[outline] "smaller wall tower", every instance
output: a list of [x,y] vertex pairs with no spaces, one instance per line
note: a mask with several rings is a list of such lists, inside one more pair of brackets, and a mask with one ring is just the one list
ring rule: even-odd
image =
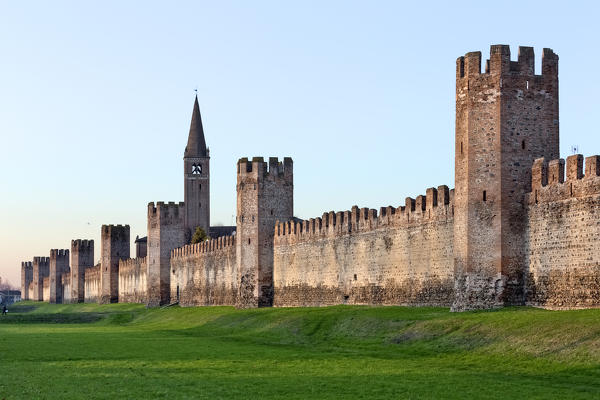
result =
[[158,306],[170,303],[170,254],[172,250],[186,244],[185,212],[185,206],[183,202],[177,204],[171,201],[167,205],[163,202],[153,203],[148,203],[148,251],[147,260],[148,264],[147,291],[148,306]]
[[85,269],[94,265],[94,240],[86,240],[78,239],[71,241],[71,301],[75,303],[84,302],[85,298]]
[[293,160],[287,157],[280,163],[277,158],[269,158],[268,166],[262,157],[254,157],[251,162],[246,158],[239,159],[237,166],[237,227],[236,231],[237,261],[240,289],[238,295],[238,307],[256,307],[271,306],[273,302],[273,242],[275,225],[277,221],[287,221],[293,218]]
[[34,287],[32,300],[39,301],[43,301],[43,284],[44,278],[49,276],[49,257],[33,257],[33,281]]
[[119,260],[130,258],[130,229],[129,225],[102,225],[101,232],[101,267],[100,296],[99,303],[111,303],[118,302],[118,298]]
[[49,302],[55,304],[61,304],[63,301],[62,274],[69,271],[69,249],[51,249],[50,253],[49,274],[50,278],[50,291]]
[[31,261],[22,262],[21,273],[21,296],[22,300],[29,300],[29,288],[30,284],[33,280],[33,264]]

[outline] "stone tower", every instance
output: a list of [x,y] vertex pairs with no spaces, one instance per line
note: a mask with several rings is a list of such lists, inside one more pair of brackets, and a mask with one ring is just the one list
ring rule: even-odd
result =
[[49,301],[50,303],[61,304],[63,301],[62,274],[69,271],[69,249],[52,249],[50,252],[50,262],[49,266],[50,284],[50,296]]
[[30,260],[26,262],[22,262],[21,273],[21,298],[24,300],[30,300],[29,295],[29,287],[33,279],[33,264]]
[[155,205],[152,201],[148,206],[148,237],[147,260],[148,265],[147,288],[147,306],[156,306],[169,304],[170,300],[170,254],[172,250],[186,244],[185,213],[185,203],[170,203],[159,202]]
[[94,266],[94,240],[71,240],[71,302],[76,303],[85,301],[85,269]]
[[33,258],[33,296],[32,300],[39,301],[43,301],[43,279],[49,276],[49,263],[50,261],[48,257],[37,257],[37,256]]
[[99,303],[103,304],[118,302],[119,260],[130,258],[130,229],[129,225],[102,225],[101,232],[101,270]]
[[210,223],[210,189],[209,150],[206,146],[198,100],[196,95],[193,111],[188,140],[184,155],[184,184],[185,222],[186,234],[188,238],[192,235],[197,227],[203,228],[206,234],[209,235]]
[[237,188],[236,253],[240,287],[240,291],[238,295],[238,307],[254,307],[271,306],[273,301],[273,241],[275,222],[280,221],[287,221],[293,218],[293,163],[291,158],[284,158],[284,162],[279,162],[277,158],[269,158],[268,168],[262,157],[255,157],[250,163],[247,158],[239,159],[237,166]]
[[525,193],[531,190],[531,168],[536,158],[557,159],[559,154],[558,89],[558,56],[550,49],[543,50],[541,75],[535,75],[533,47],[519,47],[518,61],[511,61],[509,47],[505,45],[493,45],[483,74],[481,70],[481,52],[472,52],[458,58],[456,76],[455,177],[454,254],[456,296],[452,310],[485,308],[524,303],[524,284],[527,254],[523,246],[526,217],[524,202]]

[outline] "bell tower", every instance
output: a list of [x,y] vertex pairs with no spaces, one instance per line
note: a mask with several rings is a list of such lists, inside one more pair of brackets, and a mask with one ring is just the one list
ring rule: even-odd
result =
[[190,129],[186,148],[184,154],[184,180],[185,222],[185,229],[188,239],[194,233],[197,227],[201,227],[209,236],[210,222],[210,197],[209,150],[206,146],[198,100],[197,95],[194,104]]

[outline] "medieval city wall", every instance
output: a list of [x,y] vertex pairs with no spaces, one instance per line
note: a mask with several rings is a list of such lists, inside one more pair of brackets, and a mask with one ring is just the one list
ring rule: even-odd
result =
[[171,252],[171,298],[173,302],[177,298],[181,306],[235,305],[238,294],[239,285],[236,261],[235,236],[226,236],[196,244],[187,245],[176,249]]
[[528,263],[527,304],[552,309],[567,309],[600,307],[600,156],[594,156],[585,158],[585,176],[583,172],[583,157],[579,155],[568,157],[566,179],[564,171],[565,163],[563,159],[547,162],[542,159],[535,160],[532,172],[532,190],[527,199],[529,216],[527,233]]
[[453,300],[453,193],[445,186],[427,189],[427,195],[406,199],[406,205],[398,208],[391,207],[381,208],[378,217],[377,210],[353,207],[352,211],[324,213],[323,217],[297,223],[292,221],[278,224],[275,229],[274,250],[274,306],[319,306],[341,304],[428,305],[449,306]]
[[96,302],[99,300],[100,292],[100,282],[101,278],[100,269],[100,263],[95,266],[86,268],[85,270],[84,291],[85,297],[84,301],[87,303]]
[[120,303],[145,303],[147,298],[147,260],[145,256],[141,258],[137,258],[124,260],[119,260],[119,290],[118,294]]

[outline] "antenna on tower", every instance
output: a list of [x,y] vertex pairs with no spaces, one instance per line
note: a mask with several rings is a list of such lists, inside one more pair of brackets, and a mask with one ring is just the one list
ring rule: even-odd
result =
[[578,154],[579,152],[579,145],[572,145],[571,148],[571,154]]

